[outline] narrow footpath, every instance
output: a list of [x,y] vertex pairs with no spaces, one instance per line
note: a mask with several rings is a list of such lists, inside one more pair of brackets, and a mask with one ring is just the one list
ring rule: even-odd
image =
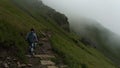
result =
[[[51,36],[52,35],[47,34],[45,35],[49,35],[43,38],[40,38],[40,44],[36,46],[35,52],[36,52],[35,56],[33,57],[29,56],[31,55],[26,55],[28,59],[28,63],[29,62],[27,65],[18,63],[19,68],[25,68],[23,67],[28,68],[67,68],[67,65],[64,64],[62,60],[54,60],[58,58],[55,56],[59,56],[55,53],[54,53],[50,42],[49,39]],[[61,63],[56,63],[55,61],[59,61]]]

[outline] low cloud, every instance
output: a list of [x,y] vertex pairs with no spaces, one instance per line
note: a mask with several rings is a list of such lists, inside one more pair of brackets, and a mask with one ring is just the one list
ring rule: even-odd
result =
[[[120,24],[120,18],[119,20],[120,16],[120,8],[119,10],[120,4],[120,0],[43,0],[44,3],[49,6],[55,9],[60,12],[65,14],[65,15],[69,17],[70,20],[73,19],[77,18],[79,22],[79,18],[82,17],[84,17],[92,19],[97,21],[107,28],[116,33],[120,35],[120,30],[119,32]],[[69,21],[72,23],[74,22]],[[76,24],[75,21],[74,23]]]

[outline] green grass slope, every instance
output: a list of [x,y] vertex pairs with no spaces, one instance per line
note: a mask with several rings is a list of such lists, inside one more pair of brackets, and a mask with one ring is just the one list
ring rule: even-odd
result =
[[[46,19],[41,16],[39,16],[39,18],[32,17],[35,15],[33,13],[32,16],[26,12],[19,8],[9,0],[0,0],[0,44],[1,42],[0,47],[2,47],[3,46],[7,48],[8,47],[12,47],[12,46],[16,48],[16,52],[15,49],[10,55],[13,53],[13,56],[15,56],[26,61],[25,59],[25,55],[26,49],[28,45],[26,41],[24,39],[26,34],[29,30],[29,29],[33,27],[35,28],[38,35],[40,37],[41,34],[40,31],[48,30],[48,29],[53,32],[52,38],[50,40],[53,47],[56,52],[57,53],[63,58],[65,63],[69,65],[69,68],[116,68],[111,62],[111,61],[104,56],[99,52],[93,48],[89,47],[87,47],[83,44],[80,42],[76,44],[72,39],[76,39],[76,35],[72,34],[73,33],[68,33],[66,32],[57,25],[53,20],[49,18],[52,21],[46,21]],[[11,50],[12,52],[12,49]]]
[[[119,59],[120,61],[120,56],[119,49],[120,51],[120,46],[119,46],[120,44],[119,39],[120,41],[120,36],[114,33],[108,29],[104,27],[100,24],[97,23],[99,22],[88,20],[90,19],[81,19],[82,21],[78,21],[80,22],[78,25],[77,23],[72,25],[71,29],[73,29],[73,31],[74,31],[81,36],[86,37],[91,40],[95,43],[97,44],[95,45],[99,51],[100,51],[109,58],[116,64],[119,65],[120,63]],[[75,28],[78,26],[79,26],[79,28]],[[76,21],[73,22],[79,22],[77,21]]]

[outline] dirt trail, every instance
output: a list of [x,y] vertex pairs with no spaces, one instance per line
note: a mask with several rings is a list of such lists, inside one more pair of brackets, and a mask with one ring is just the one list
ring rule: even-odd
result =
[[[52,61],[52,59],[58,59],[56,58],[57,54],[54,53],[52,48],[51,45],[50,40],[49,42],[49,37],[44,37],[46,38],[41,38],[40,41],[42,44],[41,46],[36,46],[35,53],[36,51],[36,55],[33,57],[29,57],[29,55],[27,55],[29,62],[32,66],[33,67],[26,67],[29,68],[66,68],[67,66],[63,64],[58,64]],[[60,61],[61,61],[61,60],[60,59]],[[59,66],[60,65],[62,66]]]
[[[52,48],[49,41],[47,40],[40,40],[43,45],[39,46],[36,46],[35,53],[36,51],[36,55],[33,57],[29,57],[29,55],[27,55],[28,59],[30,64],[32,64],[32,67],[30,68],[48,68],[46,67],[51,65],[52,66],[56,64],[49,59],[54,58],[55,58],[55,56],[53,52],[52,53]],[[54,64],[51,64],[52,63]],[[57,68],[57,67],[56,66],[56,68]]]

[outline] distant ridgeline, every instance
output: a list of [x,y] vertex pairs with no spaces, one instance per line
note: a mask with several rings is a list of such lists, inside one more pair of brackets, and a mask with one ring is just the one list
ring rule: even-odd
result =
[[37,1],[39,0],[13,0],[15,3],[17,5],[22,9],[25,11],[26,11],[30,14],[31,14],[32,17],[37,18],[41,17],[45,19],[45,20],[49,22],[49,21],[53,21],[58,25],[64,29],[64,30],[69,31],[69,24],[68,19],[65,15],[60,13],[49,7],[43,4],[41,0]]

